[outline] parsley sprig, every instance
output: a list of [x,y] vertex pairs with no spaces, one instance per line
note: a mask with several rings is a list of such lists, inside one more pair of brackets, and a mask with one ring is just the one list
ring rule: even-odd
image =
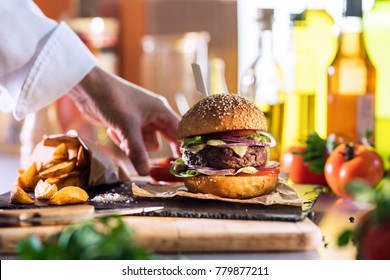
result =
[[22,241],[17,244],[17,252],[20,259],[31,260],[35,259],[42,260],[102,260],[139,259],[143,260],[148,259],[155,259],[154,255],[137,245],[132,239],[133,232],[127,224],[118,216],[111,216],[98,219],[86,221],[80,224],[68,226],[60,235],[47,242],[43,243],[38,237],[34,236]]
[[[348,183],[345,187],[346,191],[352,195],[355,200],[372,204],[374,208],[370,213],[370,222],[374,225],[381,225],[390,219],[390,177],[385,177],[378,185],[376,188],[373,188],[363,181],[359,180],[355,180]],[[339,236],[338,243],[339,246],[343,246],[347,245],[351,241],[357,243],[362,239],[365,232],[365,228],[363,224],[359,224],[354,230],[346,230]]]
[[325,163],[328,156],[335,147],[336,146],[335,137],[332,133],[327,139],[321,138],[317,132],[311,132],[308,136],[305,142],[306,147],[304,152],[296,152],[296,154],[301,155],[306,163],[309,165],[309,170],[318,173],[322,173],[324,170]]

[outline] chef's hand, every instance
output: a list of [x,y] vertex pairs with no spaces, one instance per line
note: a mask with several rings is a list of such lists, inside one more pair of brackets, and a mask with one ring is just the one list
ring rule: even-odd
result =
[[131,83],[115,75],[108,73],[96,66],[76,87],[71,90],[69,94],[74,100],[81,111],[94,120],[99,122],[108,127],[108,133],[111,138],[125,153],[130,159],[139,175],[147,175],[149,171],[148,158],[147,150],[150,151],[156,150],[160,147],[160,143],[157,132],[160,132],[171,144],[172,152],[175,157],[179,157],[179,148],[177,143],[176,132],[179,121],[179,117],[170,107],[166,99],[147,90]]

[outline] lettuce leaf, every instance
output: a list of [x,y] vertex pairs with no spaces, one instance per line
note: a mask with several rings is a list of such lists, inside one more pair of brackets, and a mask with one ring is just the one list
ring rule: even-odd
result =
[[194,177],[199,175],[203,175],[214,176],[212,175],[221,176],[233,176],[237,174],[242,172],[244,173],[253,174],[257,172],[258,171],[256,168],[252,167],[245,167],[238,169],[216,169],[204,167],[200,167],[196,169],[192,168],[189,168],[185,163],[183,159],[180,159],[176,160],[177,164],[171,166],[171,172],[174,176],[179,177],[185,178],[186,177]]
[[206,143],[206,140],[201,136],[191,136],[193,137],[189,137],[185,138],[183,143],[182,147],[185,148],[189,146],[200,144],[202,144]]

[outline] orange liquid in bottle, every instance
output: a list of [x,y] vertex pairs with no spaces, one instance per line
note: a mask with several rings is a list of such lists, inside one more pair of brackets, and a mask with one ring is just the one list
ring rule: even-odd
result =
[[335,133],[340,136],[344,136],[345,140],[352,141],[357,140],[361,140],[367,130],[374,131],[374,102],[375,80],[375,70],[373,65],[369,59],[365,48],[361,26],[361,17],[354,16],[352,17],[346,17],[340,37],[340,43],[338,52],[332,64],[328,69],[328,113],[327,130],[328,134]]

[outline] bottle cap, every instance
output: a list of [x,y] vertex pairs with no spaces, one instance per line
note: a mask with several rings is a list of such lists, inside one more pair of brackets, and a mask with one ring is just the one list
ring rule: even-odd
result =
[[362,0],[345,0],[344,15],[344,16],[349,17],[362,17]]
[[305,14],[304,12],[302,13],[291,13],[290,16],[290,20],[294,22],[295,21],[304,21],[305,19]]
[[274,13],[273,9],[258,9],[257,14],[257,21],[259,25],[260,30],[270,30],[272,29],[273,17],[273,13]]

